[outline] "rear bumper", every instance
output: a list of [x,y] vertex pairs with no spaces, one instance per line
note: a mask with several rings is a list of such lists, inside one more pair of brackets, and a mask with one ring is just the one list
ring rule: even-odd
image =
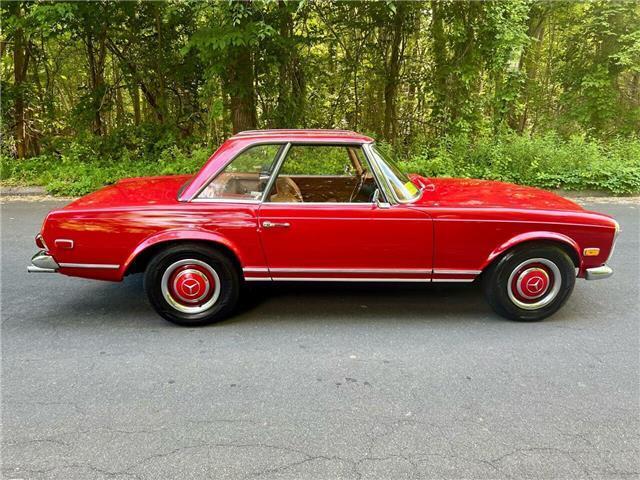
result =
[[612,268],[606,265],[601,265],[603,266],[592,268],[587,268],[585,271],[585,280],[593,280],[604,279],[609,277],[613,275],[613,271]]
[[28,273],[53,273],[57,272],[60,267],[53,257],[44,251],[40,251],[34,255],[31,260],[31,264],[27,268]]

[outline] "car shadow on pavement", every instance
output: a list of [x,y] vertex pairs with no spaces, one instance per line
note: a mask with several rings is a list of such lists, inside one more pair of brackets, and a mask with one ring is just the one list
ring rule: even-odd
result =
[[380,318],[400,319],[419,318],[424,320],[439,319],[446,317],[473,318],[490,313],[476,284],[413,284],[399,283],[395,284],[367,283],[283,283],[250,284],[246,287],[238,311],[238,320],[257,313],[263,316],[277,315],[279,320],[296,319],[307,317],[339,318],[342,322],[347,315],[350,320]]
[[[240,301],[235,315],[217,325],[236,323],[302,322],[306,319],[320,319],[324,321],[349,322],[357,323],[370,320],[419,321],[449,321],[472,320],[494,321],[499,319],[487,306],[476,284],[390,284],[324,283],[284,283],[246,284],[242,291]],[[83,319],[83,324],[111,322],[130,325],[134,322],[157,327],[164,322],[151,308],[144,292],[142,275],[132,275],[117,283],[93,282],[82,285],[60,298],[57,310]]]

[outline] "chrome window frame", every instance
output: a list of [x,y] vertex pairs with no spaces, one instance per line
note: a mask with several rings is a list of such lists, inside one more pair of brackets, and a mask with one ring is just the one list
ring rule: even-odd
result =
[[[375,171],[370,157],[365,149],[368,143],[343,143],[329,142],[307,141],[298,141],[294,142],[288,142],[287,147],[279,159],[267,189],[266,190],[261,203],[272,203],[276,205],[361,205],[368,206],[375,205],[374,202],[272,202],[268,201],[268,194],[280,173],[281,168],[291,147],[297,145],[314,146],[327,146],[342,147],[346,148],[351,147],[356,147],[361,149],[364,155],[365,160],[372,174],[377,187],[381,192],[383,199],[388,202],[390,197],[386,193],[381,186],[381,182],[379,178],[381,174]],[[314,175],[318,177],[323,175]]]
[[271,191],[280,172],[281,168],[288,153],[291,147],[291,142],[287,142],[280,152],[281,153],[276,162],[272,173],[261,198],[260,203],[267,203],[267,199],[270,191]]
[[241,199],[219,198],[213,198],[209,199],[205,198],[198,198],[205,189],[235,160],[242,154],[253,147],[265,145],[269,145],[280,146],[273,162],[274,168],[271,173],[271,177],[267,183],[268,185],[277,169],[277,164],[281,159],[283,151],[283,147],[286,147],[290,144],[287,142],[259,141],[247,145],[236,154],[216,172],[210,176],[208,180],[203,184],[187,203],[231,203],[254,204],[260,204],[264,196],[264,192],[260,199]]
[[[316,140],[301,140],[293,142],[285,142],[263,141],[253,142],[243,148],[210,177],[194,195],[185,203],[221,203],[244,204],[257,204],[268,203],[268,193],[272,188],[290,149],[294,145],[310,145],[344,147],[356,147],[361,149],[365,159],[372,173],[375,183],[381,194],[382,201],[392,204],[412,203],[418,199],[422,192],[410,201],[403,201],[398,198],[384,175],[373,154],[370,150],[374,144],[373,142],[365,143],[320,142]],[[259,199],[203,198],[197,198],[237,157],[251,148],[262,145],[274,145],[280,147],[274,162],[274,167],[264,191]],[[285,205],[361,205],[368,206],[375,205],[374,202],[274,202],[274,204]]]
[[378,176],[384,179],[385,189],[386,187],[385,194],[388,202],[390,198],[393,199],[392,204],[413,204],[422,197],[424,189],[419,187],[419,191],[413,199],[409,200],[403,200],[398,197],[380,166],[373,151],[372,150],[375,144],[373,141],[369,143],[363,144],[363,149],[368,159],[370,164],[375,165]]

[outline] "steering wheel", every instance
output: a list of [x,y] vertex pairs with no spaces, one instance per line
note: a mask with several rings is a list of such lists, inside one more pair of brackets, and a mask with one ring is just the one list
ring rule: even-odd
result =
[[363,186],[366,179],[366,171],[362,171],[362,172],[359,176],[358,181],[353,190],[349,198],[349,202],[351,203],[355,199],[362,189]]

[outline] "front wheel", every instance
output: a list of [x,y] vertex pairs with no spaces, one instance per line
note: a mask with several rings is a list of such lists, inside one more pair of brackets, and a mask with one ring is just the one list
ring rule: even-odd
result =
[[174,323],[185,326],[197,326],[206,325],[224,319],[233,311],[239,297],[239,276],[237,270],[228,257],[215,249],[196,244],[169,247],[153,258],[146,269],[144,281],[146,293],[152,306],[164,318]]
[[521,321],[535,321],[544,319],[556,312],[566,301],[573,290],[576,276],[573,261],[563,250],[555,246],[537,245],[526,245],[510,251],[501,258],[483,274],[482,287],[486,300],[497,313],[509,319]]

